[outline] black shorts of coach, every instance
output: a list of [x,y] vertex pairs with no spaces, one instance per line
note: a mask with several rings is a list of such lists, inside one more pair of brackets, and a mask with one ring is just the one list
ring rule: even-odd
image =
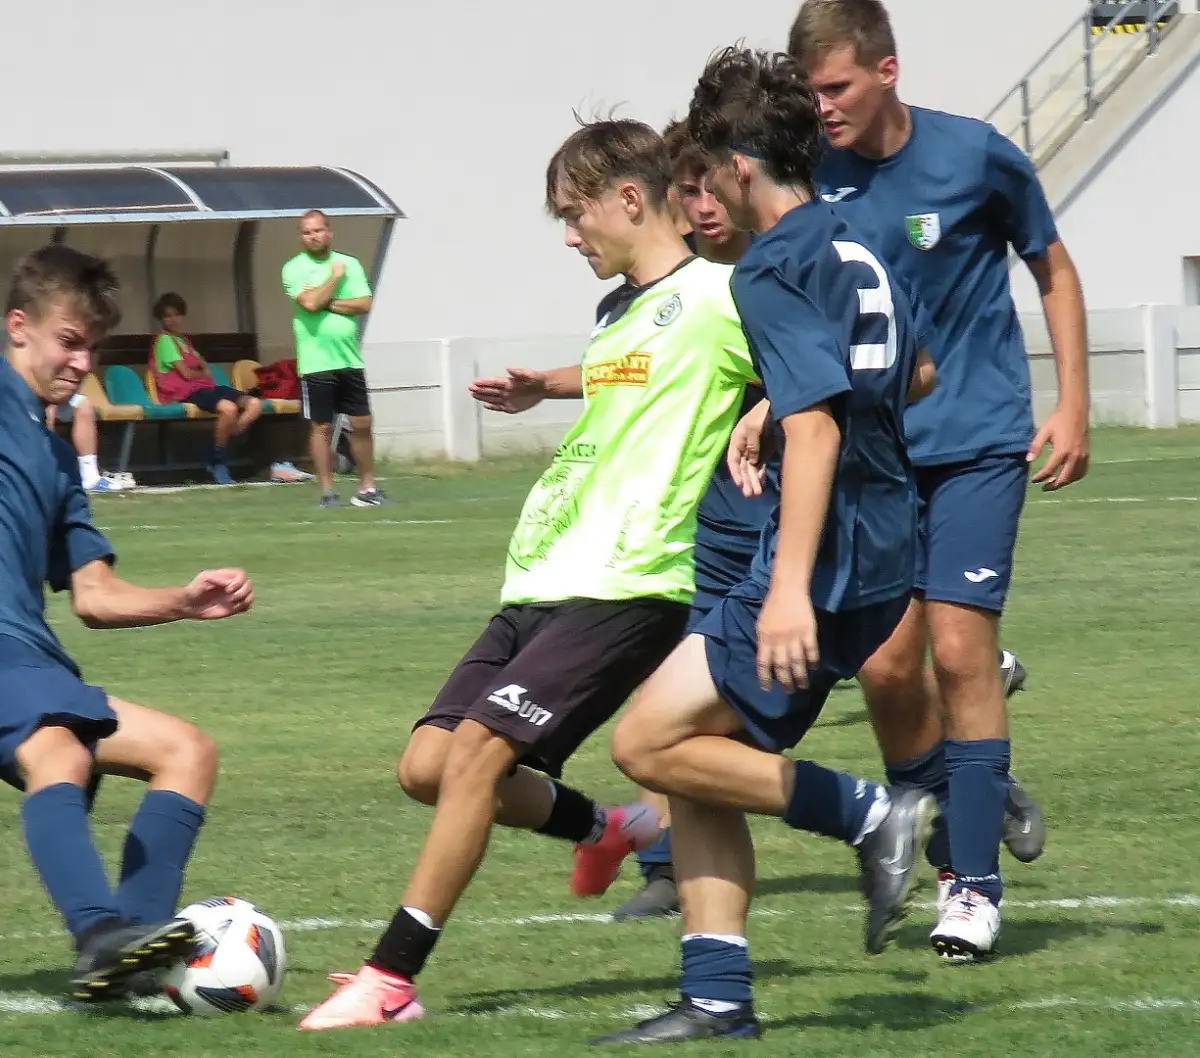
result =
[[371,411],[365,370],[361,368],[344,368],[334,370],[310,373],[300,379],[303,415],[305,419],[318,424],[331,423],[336,415],[359,417],[370,415]]
[[653,673],[679,643],[690,611],[687,605],[654,598],[614,601],[574,599],[555,604],[529,604],[504,607],[491,621],[445,682],[426,714],[413,727],[428,725],[453,732],[463,720],[472,719],[520,748],[519,762],[558,778],[564,765],[582,743],[615,714],[643,681]]

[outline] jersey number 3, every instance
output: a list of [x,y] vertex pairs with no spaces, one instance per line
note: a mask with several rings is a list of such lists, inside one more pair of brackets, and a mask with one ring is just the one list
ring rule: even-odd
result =
[[849,350],[852,370],[886,370],[896,362],[898,342],[894,303],[889,279],[878,259],[865,247],[855,242],[834,240],[832,245],[844,263],[863,263],[874,272],[878,280],[878,286],[870,289],[858,288],[859,316],[883,316],[887,322],[886,340],[882,343],[853,344]]

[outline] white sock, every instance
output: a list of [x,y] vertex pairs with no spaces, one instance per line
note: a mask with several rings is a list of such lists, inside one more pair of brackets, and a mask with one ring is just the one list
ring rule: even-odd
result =
[[90,488],[99,480],[100,476],[98,468],[98,461],[95,455],[78,456],[78,463],[83,486],[86,488]]
[[414,919],[427,928],[432,930],[439,931],[441,927],[435,925],[430,915],[419,908],[404,906],[404,910]]
[[878,828],[887,817],[890,811],[891,805],[890,798],[883,787],[877,787],[876,798],[869,811],[861,831],[852,844],[858,846],[864,838]]
[[740,1008],[741,1004],[735,1002],[689,997],[693,1005],[713,1015],[720,1015],[733,1012]]

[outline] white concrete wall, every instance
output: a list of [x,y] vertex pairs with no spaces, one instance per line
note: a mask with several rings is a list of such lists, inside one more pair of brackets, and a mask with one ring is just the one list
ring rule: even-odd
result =
[[[1150,302],[1177,304],[1197,299],[1185,297],[1185,257],[1200,257],[1200,205],[1195,194],[1200,181],[1200,136],[1195,134],[1200,113],[1200,65],[1158,107],[1147,115],[1129,140],[1057,217],[1060,233],[1079,268],[1089,309],[1109,309]],[[1024,266],[1013,269],[1014,295],[1021,310],[1032,311],[1037,307],[1037,291]]]
[[[381,184],[411,217],[399,227],[370,328],[371,340],[388,343],[467,336],[493,338],[576,332],[583,326],[600,291],[585,264],[560,246],[560,233],[542,212],[544,164],[573,125],[571,107],[590,112],[620,104],[620,112],[659,124],[683,109],[704,59],[714,49],[744,37],[750,44],[782,46],[799,0],[607,0],[599,7],[576,0],[516,0],[512,3],[361,0],[207,0],[202,5],[174,0],[58,0],[49,35],[46,5],[6,4],[4,28],[8,40],[34,43],[6,50],[4,76],[9,103],[0,108],[0,141],[8,151],[227,146],[235,163],[335,163],[359,170]],[[972,113],[984,113],[1082,8],[1084,0],[892,0],[907,97],[914,102]]]
[[[492,342],[469,339],[390,344],[373,348],[374,362],[394,365],[394,372],[375,385],[422,387],[376,395],[380,448],[397,457],[446,455],[461,459],[550,450],[580,413],[579,401],[552,401],[518,417],[486,412],[470,398],[465,385],[475,376],[501,374],[507,366],[550,368],[578,362],[588,335],[579,335]],[[1171,427],[1183,422],[1200,422],[1200,307],[1147,305],[1117,310],[1096,310],[1088,315],[1094,423]],[[1040,312],[1021,315],[1030,359],[1035,414],[1040,421],[1053,407],[1057,396],[1053,356]]]

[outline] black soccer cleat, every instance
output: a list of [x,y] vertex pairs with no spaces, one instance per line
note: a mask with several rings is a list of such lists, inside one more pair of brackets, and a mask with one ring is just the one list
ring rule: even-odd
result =
[[1038,859],[1044,850],[1046,839],[1046,827],[1040,807],[1016,780],[1010,778],[1010,784],[1006,800],[1003,833],[1003,840],[1010,853],[1021,862],[1028,863]]
[[78,954],[69,985],[71,999],[86,1003],[103,1002],[129,994],[131,983],[143,982],[145,972],[163,968],[188,955],[195,943],[195,926],[187,919],[175,919],[165,923],[141,925],[110,918],[86,931],[78,940]]
[[689,997],[683,996],[678,1003],[672,1004],[664,1013],[643,1021],[630,1028],[592,1039],[588,1045],[668,1043],[699,1039],[722,1038],[735,1039],[760,1037],[762,1030],[751,1005],[747,1003],[728,1013],[712,1014],[695,1005]]
[[678,915],[680,911],[679,897],[672,869],[668,866],[653,868],[647,878],[645,886],[637,893],[613,912],[614,921],[620,922],[648,918]]
[[870,954],[879,954],[885,949],[896,929],[907,913],[908,900],[918,874],[920,856],[928,841],[937,810],[936,799],[926,791],[914,788],[900,789],[892,788],[889,792],[891,807],[886,818],[874,831],[864,837],[856,848],[860,873],[860,886],[868,905],[864,936],[864,949]]

